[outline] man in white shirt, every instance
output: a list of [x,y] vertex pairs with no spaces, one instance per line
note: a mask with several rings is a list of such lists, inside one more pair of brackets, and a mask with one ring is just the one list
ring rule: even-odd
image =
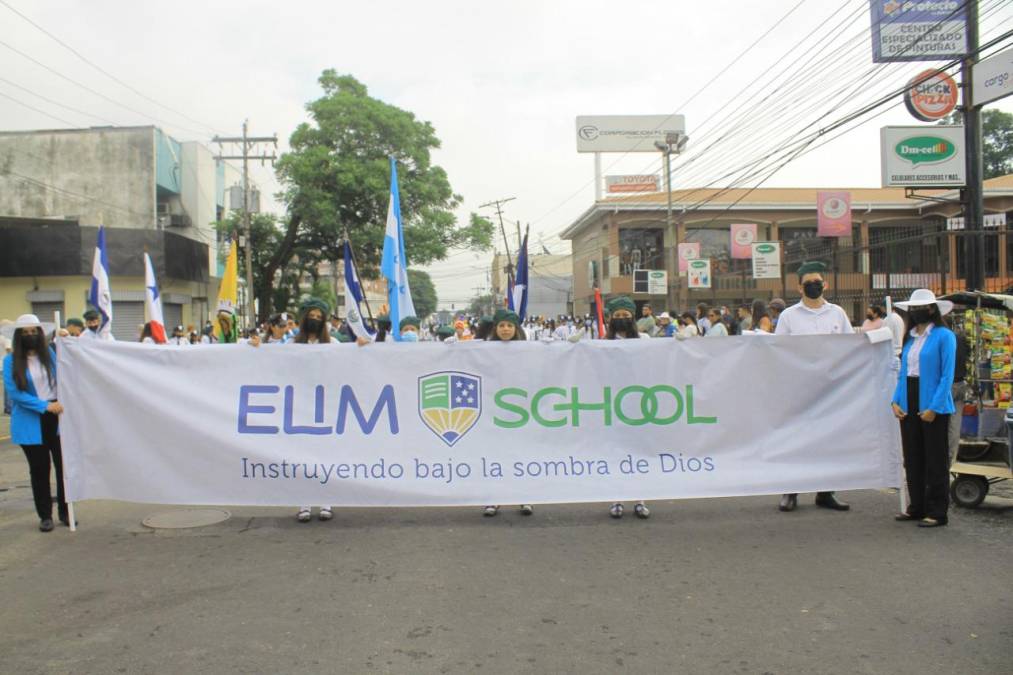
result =
[[115,341],[114,337],[110,331],[105,334],[100,333],[101,323],[101,318],[99,312],[93,309],[89,309],[83,314],[86,328],[86,330],[79,336],[83,339],[91,339]]
[[[826,286],[824,278],[826,266],[819,262],[806,262],[798,270],[799,288],[802,298],[800,302],[784,310],[779,317],[775,331],[775,335],[796,335],[849,334],[854,333],[849,317],[841,307],[827,301],[824,297]],[[850,506],[838,500],[833,492],[819,492],[814,503],[820,507],[843,511],[849,510]],[[797,506],[797,494],[783,494],[779,506],[780,511],[793,511]]]

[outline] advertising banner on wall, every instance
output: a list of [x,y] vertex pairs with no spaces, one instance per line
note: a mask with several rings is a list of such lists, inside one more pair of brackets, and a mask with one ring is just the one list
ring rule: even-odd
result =
[[850,237],[852,233],[851,206],[851,193],[844,191],[820,191],[817,195],[817,206],[818,222],[817,235],[823,237]]
[[781,268],[781,242],[754,242],[752,245],[753,279],[781,279],[782,275]]
[[894,126],[881,128],[882,187],[962,187],[966,184],[964,130],[962,126]]
[[659,180],[657,175],[625,175],[605,176],[606,190],[609,194],[626,194],[651,193],[659,191]]
[[701,258],[701,246],[700,242],[688,242],[678,244],[678,270],[680,274],[685,274],[688,269],[688,264],[689,260]]
[[712,280],[710,259],[697,259],[689,261],[687,275],[688,273],[688,289],[707,289],[711,288]]
[[748,259],[752,257],[752,245],[757,237],[757,225],[754,223],[745,223],[743,224],[732,224],[730,228],[730,251],[732,259]]
[[967,16],[965,0],[870,0],[871,27],[873,61],[877,63],[904,61],[925,61],[948,60],[964,56],[967,51]]
[[[107,499],[166,504],[239,505],[433,506],[611,501],[772,494],[890,487],[899,483],[899,428],[888,405],[894,386],[891,341],[874,343],[861,334],[702,340],[648,340],[529,342],[391,343],[282,346],[202,345],[182,349],[137,343],[66,340],[59,347],[61,430],[68,501]],[[764,382],[762,397],[742,382]],[[137,387],[138,382],[158,382],[159,387]],[[813,410],[827,413],[813,424]]]

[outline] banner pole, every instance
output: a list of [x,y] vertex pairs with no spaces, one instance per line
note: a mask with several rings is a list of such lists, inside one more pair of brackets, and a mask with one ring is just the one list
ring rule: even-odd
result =
[[[898,490],[900,513],[906,513],[907,505],[908,501],[907,497],[906,476],[905,470],[903,464],[903,458],[902,456],[900,478],[900,485]],[[888,316],[894,312],[892,300],[892,296],[885,296],[886,311]],[[899,369],[897,375],[899,379]]]
[[[70,532],[76,532],[76,521],[73,501],[67,501],[69,524]],[[55,324],[54,339],[59,336],[59,332],[61,328],[61,312],[57,309],[54,313],[54,320]],[[67,495],[67,484],[65,467],[62,473],[64,495]],[[61,450],[61,465],[62,463],[62,448]]]
[[[345,238],[345,242],[348,244],[348,248],[351,260],[356,272],[356,276],[358,277],[358,264],[355,260],[354,252],[354,248],[348,235],[347,228],[344,232]],[[369,318],[375,329],[375,321],[370,307],[365,289],[363,291],[363,303],[365,304]],[[346,317],[347,315],[347,297],[346,299]],[[345,291],[348,292],[347,286]]]

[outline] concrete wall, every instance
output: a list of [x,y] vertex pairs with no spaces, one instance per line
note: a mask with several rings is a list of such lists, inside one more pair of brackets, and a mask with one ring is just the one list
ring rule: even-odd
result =
[[208,267],[210,275],[215,276],[217,272],[218,245],[214,224],[217,218],[216,173],[216,163],[214,157],[208,148],[197,142],[187,142],[182,144],[181,170],[181,203],[184,213],[190,217],[191,227],[173,229],[183,234],[196,238],[209,245]]
[[103,225],[122,228],[153,228],[155,224],[155,156],[153,127],[108,128],[59,131],[0,132],[0,214],[27,217],[76,217],[82,225]]

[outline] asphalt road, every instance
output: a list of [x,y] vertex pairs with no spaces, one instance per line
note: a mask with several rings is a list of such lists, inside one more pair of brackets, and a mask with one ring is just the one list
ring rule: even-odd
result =
[[991,497],[976,511],[954,510],[949,527],[929,531],[891,520],[898,497],[878,491],[849,492],[850,514],[814,508],[807,496],[796,513],[780,514],[774,497],[656,503],[650,521],[608,519],[604,504],[539,507],[531,518],[505,508],[496,519],[482,519],[478,509],[341,509],[331,523],[298,524],[289,509],[235,508],[225,523],[191,530],[149,530],[139,521],[172,508],[107,502],[79,504],[80,531],[38,532],[21,451],[5,443],[0,445],[0,673],[491,673],[1009,673],[1013,668],[1013,605],[1009,594],[1013,555],[1013,500]]

